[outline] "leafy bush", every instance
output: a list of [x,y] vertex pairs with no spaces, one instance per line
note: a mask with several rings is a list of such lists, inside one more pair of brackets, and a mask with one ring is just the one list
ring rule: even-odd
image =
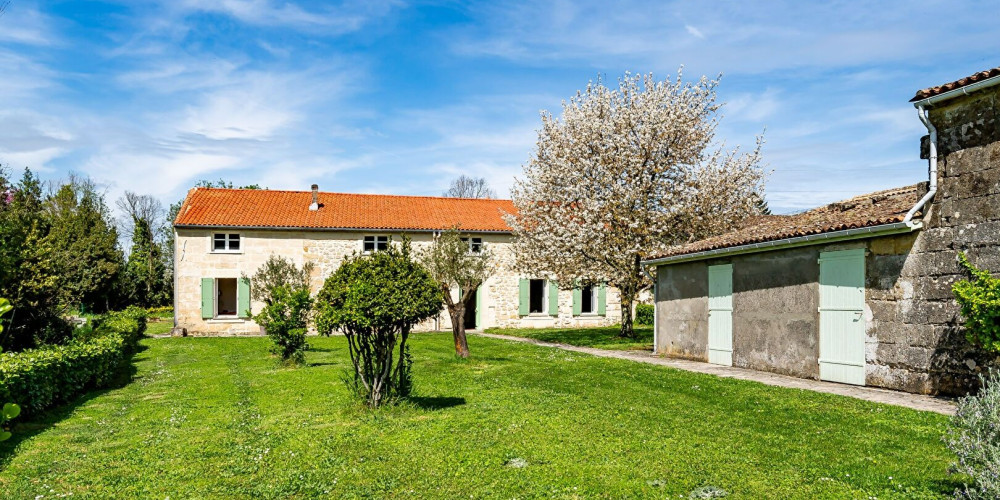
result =
[[0,411],[0,441],[5,441],[11,437],[11,433],[7,430],[6,425],[9,421],[17,417],[20,413],[20,408],[17,404],[9,403],[5,403]]
[[982,388],[978,394],[961,398],[955,415],[951,418],[945,441],[949,449],[957,455],[958,461],[952,465],[952,472],[966,474],[971,480],[971,485],[964,485],[964,489],[956,491],[956,497],[974,499],[993,499],[1000,498],[1000,426],[997,425],[1000,420],[1000,371],[992,370],[985,379],[981,375]]
[[[437,314],[442,306],[442,290],[424,267],[413,260],[408,239],[399,247],[391,245],[387,250],[375,252],[370,255],[352,255],[326,280],[317,298],[317,329],[322,334],[329,335],[335,330],[343,331],[347,339],[353,370],[350,380],[353,389],[373,408],[399,397],[408,395],[411,387],[409,352],[406,343],[409,332],[414,325]],[[394,356],[398,339],[399,357]]]
[[260,267],[251,279],[251,298],[265,303],[263,309],[252,318],[262,327],[275,344],[272,352],[281,356],[283,361],[297,364],[304,362],[305,352],[308,348],[305,338],[312,310],[313,301],[309,291],[309,276],[313,268],[313,263],[307,263],[300,269],[290,260],[279,256],[271,255],[267,261]]
[[972,343],[989,352],[1000,353],[1000,279],[994,277],[986,270],[979,269],[970,263],[964,252],[959,252],[960,265],[970,274],[971,279],[957,282],[953,287],[953,292],[958,303],[961,307],[961,314],[965,317],[966,337]]
[[89,389],[106,386],[114,380],[145,331],[145,312],[142,308],[132,307],[124,311],[109,313],[101,317],[86,339],[77,339],[69,344],[50,346],[13,353],[0,353],[0,401],[18,401],[27,412],[37,412],[68,400]]
[[298,289],[291,291],[282,285],[276,289],[272,295],[274,302],[264,306],[260,313],[254,316],[254,320],[263,327],[276,346],[271,351],[281,356],[283,361],[299,364],[305,361],[305,351],[309,348],[306,339],[307,326],[312,306],[312,301],[308,289]]
[[636,316],[635,323],[642,325],[653,325],[654,319],[655,309],[653,305],[640,303],[636,305]]
[[251,286],[251,298],[256,301],[260,301],[269,304],[277,301],[276,292],[280,287],[289,290],[308,289],[310,275],[315,265],[309,261],[299,268],[290,260],[273,254],[268,259],[256,272],[250,280]]

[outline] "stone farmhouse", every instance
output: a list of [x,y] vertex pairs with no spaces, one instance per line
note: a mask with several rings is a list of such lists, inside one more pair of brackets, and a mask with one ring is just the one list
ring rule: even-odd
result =
[[[510,200],[401,196],[320,192],[315,184],[310,191],[292,191],[197,188],[190,190],[174,222],[175,244],[175,328],[186,333],[216,335],[260,334],[260,328],[249,317],[263,306],[250,300],[249,278],[272,255],[284,256],[301,266],[307,262],[315,263],[311,286],[314,293],[348,255],[380,251],[407,234],[416,250],[428,246],[440,231],[458,226],[468,239],[470,252],[478,252],[485,244],[496,257],[498,271],[479,288],[465,318],[466,328],[509,327],[597,326],[620,323],[620,302],[615,288],[600,286],[563,290],[543,276],[524,276],[514,271],[514,256],[511,249],[512,232],[502,216],[515,210]],[[420,326],[424,330],[451,329],[450,317],[443,311],[439,317]]]
[[680,246],[645,262],[656,269],[655,351],[667,355],[815,379],[932,394],[958,394],[970,388],[984,363],[993,361],[972,348],[965,338],[958,307],[952,297],[951,286],[964,277],[955,256],[965,250],[973,263],[995,273],[1000,271],[1000,67],[944,85],[919,91],[912,101],[928,133],[921,142],[921,156],[929,162],[929,182],[860,196],[798,214],[759,217],[734,232]]

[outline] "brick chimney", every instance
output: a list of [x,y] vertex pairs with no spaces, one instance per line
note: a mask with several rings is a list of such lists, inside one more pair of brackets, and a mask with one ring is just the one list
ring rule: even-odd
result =
[[309,211],[316,211],[319,209],[318,192],[318,185],[313,183],[311,187],[312,193],[312,202],[309,207]]

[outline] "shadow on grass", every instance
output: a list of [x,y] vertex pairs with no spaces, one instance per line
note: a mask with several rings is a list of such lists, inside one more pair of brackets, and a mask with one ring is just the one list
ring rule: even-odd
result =
[[412,396],[406,399],[415,406],[422,409],[429,410],[437,410],[455,407],[466,404],[465,398],[461,397],[420,397]]
[[126,363],[122,366],[105,387],[90,389],[63,403],[43,411],[29,414],[24,414],[11,422],[12,437],[6,441],[0,443],[0,472],[4,471],[15,455],[14,451],[20,443],[29,440],[35,436],[42,433],[72,415],[76,409],[90,401],[115,390],[120,389],[141,378],[136,376],[138,371],[135,363],[140,354],[148,349],[145,345],[139,344],[131,355],[126,359]]
[[653,341],[653,332],[651,327],[636,325],[634,330],[635,338],[620,337],[620,326],[585,328],[550,328],[528,329],[488,329],[486,333],[491,333],[529,338],[545,342],[568,344],[576,346],[592,347],[627,346],[631,348],[639,348],[644,345],[648,345],[651,350]]

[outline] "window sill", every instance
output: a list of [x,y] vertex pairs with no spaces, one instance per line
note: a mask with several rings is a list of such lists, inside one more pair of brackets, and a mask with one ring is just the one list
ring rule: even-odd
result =
[[525,316],[522,316],[522,318],[527,319],[551,319],[556,317],[552,316],[547,313],[531,313]]
[[582,313],[580,314],[575,316],[575,318],[582,319],[598,319],[605,318],[606,316],[595,313]]
[[231,323],[244,323],[248,321],[248,319],[242,318],[235,316],[230,317],[224,316],[213,318],[204,320],[208,323],[218,324]]
[[244,252],[241,250],[236,251],[228,250],[213,250],[208,253],[213,254],[241,254]]

